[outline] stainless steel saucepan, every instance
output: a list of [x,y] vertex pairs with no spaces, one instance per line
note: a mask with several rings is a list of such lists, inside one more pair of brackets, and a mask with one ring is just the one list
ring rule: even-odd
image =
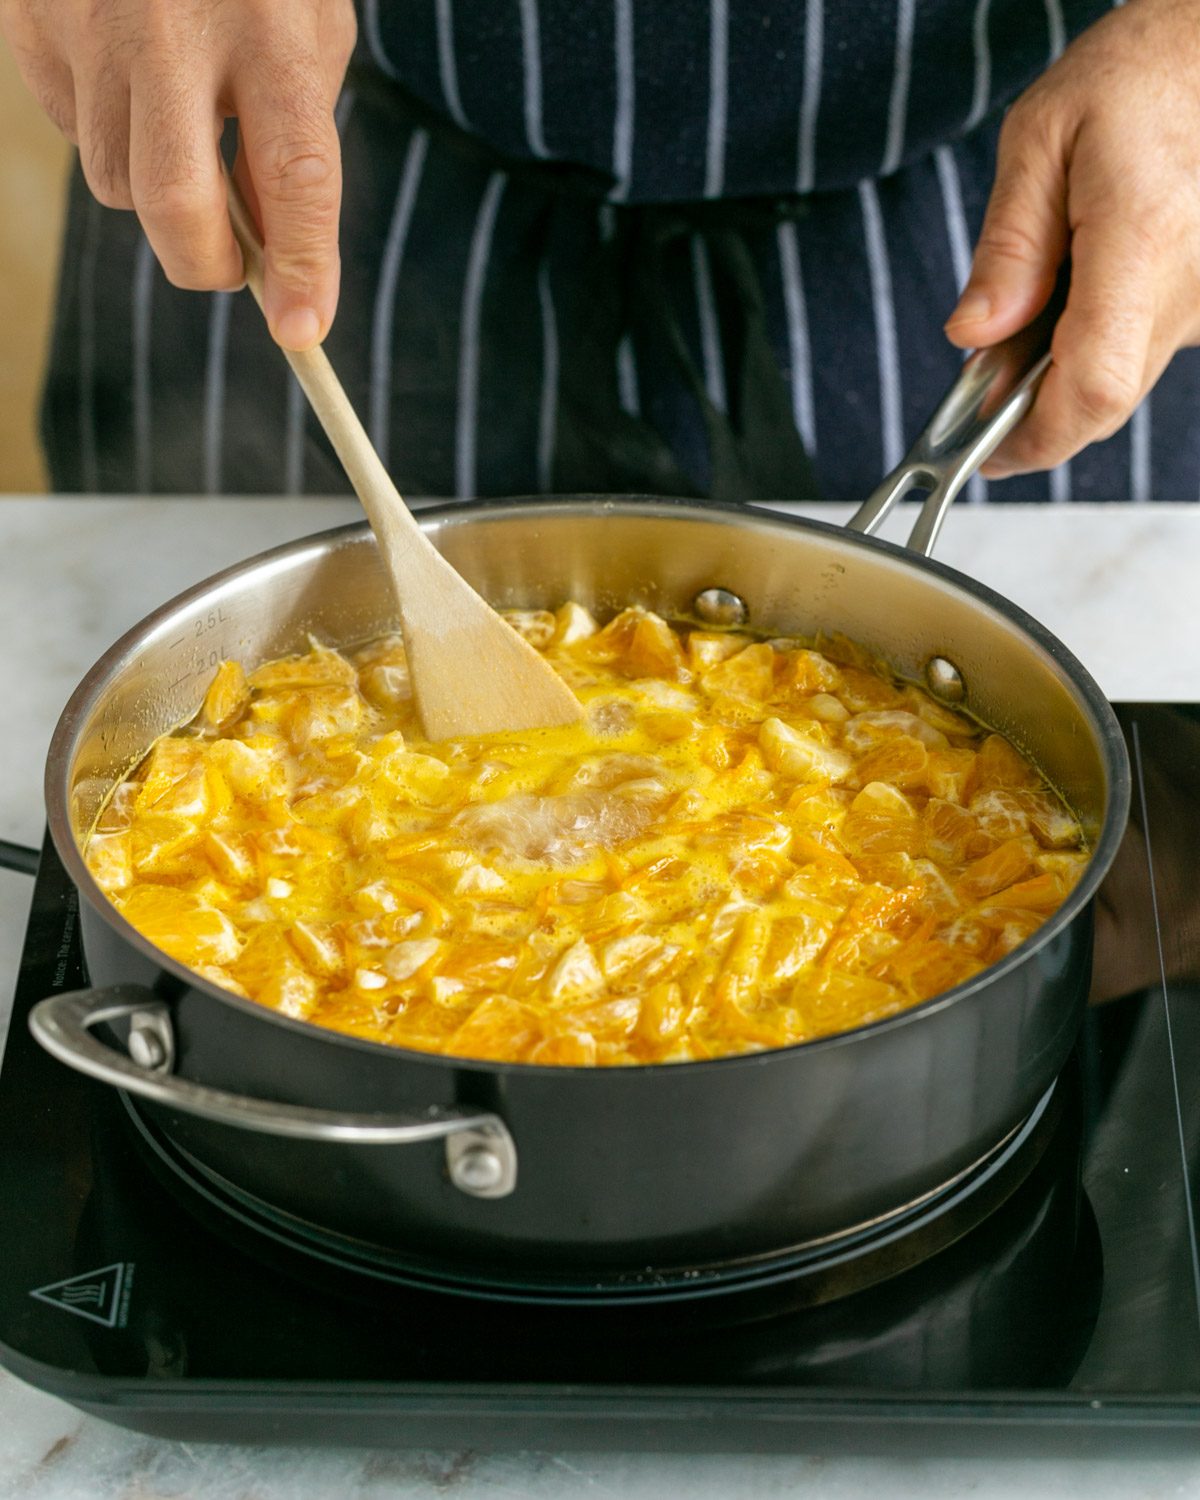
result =
[[[217,661],[235,656],[249,666],[304,647],[310,631],[330,643],[356,644],[395,626],[385,578],[367,527],[355,525],[266,553],[194,587],[136,626],[103,656],[70,699],[53,739],[45,778],[52,839],[79,891],[90,990],[44,1000],[30,1020],[38,1039],[66,1063],[122,1089],[145,1130],[235,1196],[318,1238],[363,1246],[386,1261],[491,1290],[602,1290],[647,1272],[735,1264],[851,1233],[958,1180],[1026,1120],[1052,1085],[1074,1042],[1088,989],[1092,900],[1121,838],[1128,806],[1129,772],[1118,724],[1097,686],[1064,646],[1015,605],[925,555],[953,493],[1033,399],[1039,344],[1013,355],[976,356],[904,465],[844,530],[756,509],[606,496],[449,506],[421,517],[434,544],[497,607],[550,607],[574,598],[601,616],[636,602],[670,617],[739,618],[768,636],[842,631],[1006,735],[1033,758],[1081,819],[1094,853],[1068,902],[1022,946],[970,982],[889,1019],[800,1046],[697,1063],[604,1069],[471,1061],[387,1047],[293,1020],[215,987],[153,947],[116,913],[88,872],[79,849],[106,794],[157,738],[195,714]],[[913,483],[933,490],[908,549],[865,534]]]

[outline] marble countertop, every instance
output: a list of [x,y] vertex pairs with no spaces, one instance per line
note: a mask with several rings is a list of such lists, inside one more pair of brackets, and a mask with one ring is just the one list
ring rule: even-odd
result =
[[[885,1488],[889,1496],[1076,1497],[1200,1496],[1200,1457],[1167,1450],[1126,1460],[1079,1455],[1068,1460],[705,1456],[413,1453],[208,1447],[146,1439],[96,1421],[0,1372],[0,1500],[148,1500],[152,1497],[211,1496],[239,1500],[335,1495],[342,1499],[455,1495],[467,1500],[595,1495],[633,1500],[683,1493],[697,1500],[752,1500],[789,1493],[824,1500]],[[0,752],[0,838],[39,844],[43,825],[41,779],[49,733],[71,689],[105,647],[152,608],[222,566],[284,541],[358,518],[357,505],[345,500],[163,500],[0,498],[0,549],[5,577],[0,596],[0,638],[9,643]],[[955,507],[936,554],[1024,606],[1073,649],[1112,699],[1200,700],[1200,506]],[[0,870],[0,1038],[5,1030],[29,898],[29,879]],[[823,507],[821,517],[843,520],[844,508]]]

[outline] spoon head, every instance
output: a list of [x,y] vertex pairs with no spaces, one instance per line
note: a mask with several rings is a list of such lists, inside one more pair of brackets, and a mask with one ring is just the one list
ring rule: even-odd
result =
[[464,599],[432,620],[416,620],[402,608],[401,621],[414,695],[425,734],[430,741],[471,737],[509,730],[525,730],[573,723],[582,719],[582,706],[544,657],[464,584]]

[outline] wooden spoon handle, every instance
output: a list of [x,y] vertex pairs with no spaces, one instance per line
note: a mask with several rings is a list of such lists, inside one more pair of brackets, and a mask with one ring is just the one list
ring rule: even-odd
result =
[[[582,716],[579,701],[551,667],[449,564],[426,537],[392,483],[321,347],[302,352],[283,351],[338,455],[368,517],[393,586],[418,711],[427,737],[434,741],[470,735],[575,723]],[[227,173],[227,191],[232,226],[243,252],[247,283],[261,306],[263,299],[263,248],[257,227],[237,187]]]
[[[403,550],[401,543],[433,550],[391,479],[321,346],[304,351],[283,351],[342,464],[378,538],[394,552]],[[257,225],[232,175],[226,172],[230,221],[243,254],[247,285],[262,308],[263,304],[264,251]]]

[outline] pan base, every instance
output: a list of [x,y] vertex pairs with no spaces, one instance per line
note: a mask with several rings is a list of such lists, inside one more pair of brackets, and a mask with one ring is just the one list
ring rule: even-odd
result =
[[692,1315],[699,1304],[719,1304],[718,1317],[741,1319],[789,1308],[819,1306],[888,1280],[954,1244],[1009,1199],[1036,1166],[1073,1103],[1078,1111],[1078,1081],[1072,1069],[1049,1088],[1024,1122],[986,1156],[922,1199],[843,1233],[753,1256],[682,1267],[643,1267],[626,1271],[537,1273],[517,1277],[485,1266],[468,1271],[339,1233],[299,1218],[245,1191],[199,1161],[143,1115],[129,1096],[121,1097],[147,1164],[184,1207],[262,1256],[287,1251],[326,1279],[332,1271],[361,1284],[365,1294],[376,1297],[383,1286],[527,1307],[604,1310],[687,1307]]

